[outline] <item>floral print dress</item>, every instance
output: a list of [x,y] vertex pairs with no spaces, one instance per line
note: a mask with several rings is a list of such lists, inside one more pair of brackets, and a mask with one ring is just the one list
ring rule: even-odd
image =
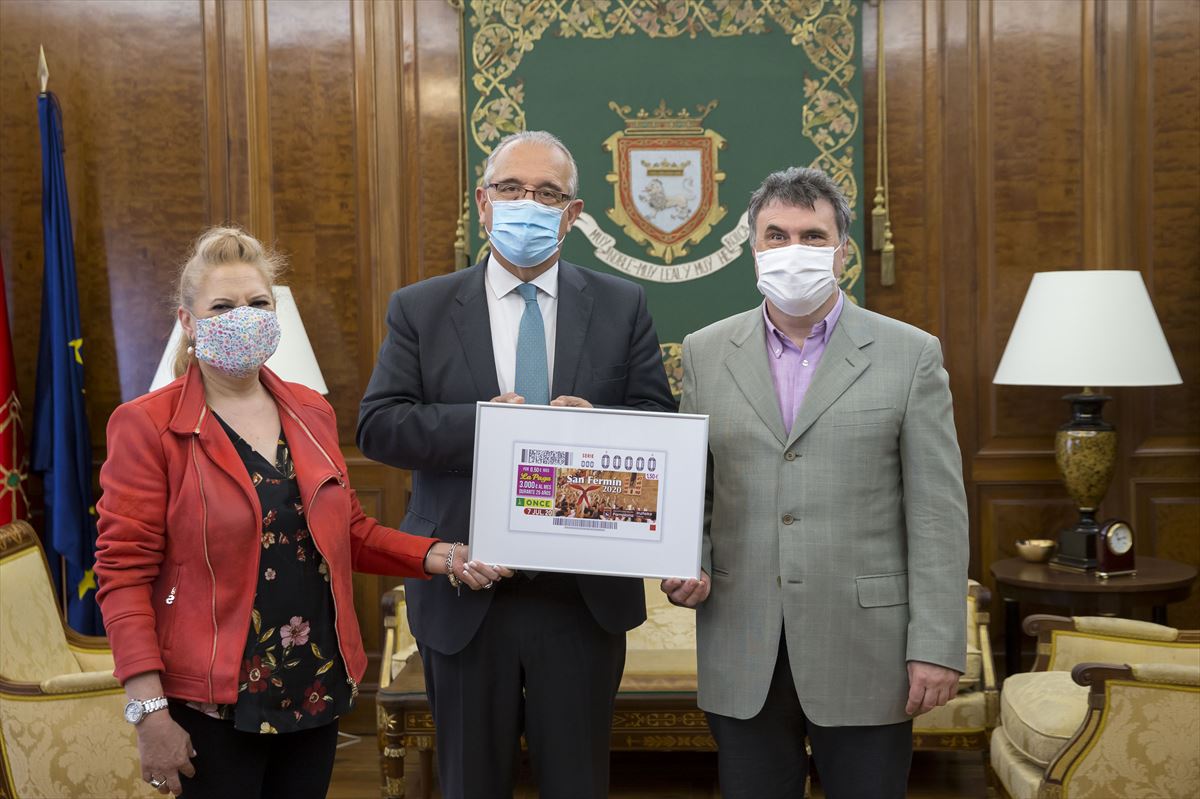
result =
[[217,416],[244,463],[257,492],[263,512],[261,551],[256,594],[239,680],[237,704],[199,707],[210,715],[233,720],[236,729],[250,732],[281,733],[310,729],[329,723],[352,708],[354,692],[339,652],[329,570],[306,527],[301,496],[289,448],[281,432],[274,464],[270,463]]

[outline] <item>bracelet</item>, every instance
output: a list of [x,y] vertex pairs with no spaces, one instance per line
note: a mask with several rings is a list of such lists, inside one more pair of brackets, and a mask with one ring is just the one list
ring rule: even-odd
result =
[[446,558],[447,576],[449,582],[454,589],[459,590],[461,585],[461,581],[455,574],[453,570],[454,557],[457,547],[461,545],[458,541],[450,544],[450,548]]

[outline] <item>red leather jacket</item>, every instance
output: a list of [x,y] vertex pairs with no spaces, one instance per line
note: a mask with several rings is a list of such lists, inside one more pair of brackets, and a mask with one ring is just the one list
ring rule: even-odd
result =
[[[145,671],[159,671],[166,696],[200,702],[235,703],[239,672],[249,627],[261,550],[262,510],[243,462],[206,404],[202,374],[194,364],[184,376],[164,388],[117,407],[107,424],[108,458],[101,471],[97,555],[98,598],[115,658],[115,675],[121,682]],[[355,691],[367,665],[353,603],[352,570],[409,577],[424,577],[424,557],[435,540],[391,530],[365,515],[347,481],[333,410],[320,395],[298,384],[286,383],[264,367],[260,379],[278,403],[281,424],[293,457],[307,523],[316,547],[329,565],[339,648]]]

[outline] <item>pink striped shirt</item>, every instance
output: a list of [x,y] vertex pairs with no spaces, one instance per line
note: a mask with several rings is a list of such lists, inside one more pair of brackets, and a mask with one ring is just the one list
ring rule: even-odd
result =
[[812,377],[821,359],[844,306],[845,296],[839,289],[839,296],[835,305],[825,318],[815,325],[800,348],[772,323],[764,301],[763,305],[769,365],[786,432],[790,435],[794,421],[812,381]]

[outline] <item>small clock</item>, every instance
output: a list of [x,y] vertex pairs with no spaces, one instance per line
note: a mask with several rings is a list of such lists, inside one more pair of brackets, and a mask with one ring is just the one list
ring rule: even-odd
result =
[[1112,576],[1136,574],[1134,555],[1134,532],[1127,522],[1113,519],[1103,523],[1099,530],[1096,555],[1098,576],[1105,579]]

